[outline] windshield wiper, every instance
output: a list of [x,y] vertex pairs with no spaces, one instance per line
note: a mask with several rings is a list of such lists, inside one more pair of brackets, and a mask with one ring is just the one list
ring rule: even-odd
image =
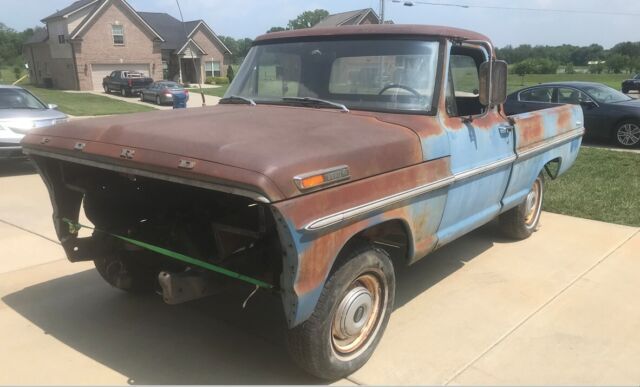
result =
[[256,104],[254,100],[246,97],[245,97],[233,95],[226,97],[222,99],[218,102],[223,104],[228,103],[244,102],[252,106],[256,106]]
[[285,101],[292,101],[306,103],[317,104],[322,104],[336,108],[341,109],[342,112],[349,112],[349,109],[343,104],[327,100],[317,98],[309,97],[283,97],[282,100]]

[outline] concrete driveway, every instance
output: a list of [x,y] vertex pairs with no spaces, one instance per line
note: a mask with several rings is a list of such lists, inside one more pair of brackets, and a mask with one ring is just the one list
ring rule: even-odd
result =
[[[640,384],[640,259],[640,229],[546,213],[542,214],[542,229],[528,240],[514,243],[497,237],[493,225],[485,226],[410,267],[398,270],[397,307],[381,344],[366,366],[339,384]],[[25,163],[0,168],[0,384],[309,384],[321,383],[296,369],[289,360],[282,342],[284,331],[278,299],[259,291],[244,311],[240,305],[251,289],[239,285],[231,294],[170,307],[154,295],[131,296],[106,286],[89,263],[68,263],[52,231],[49,198],[41,181]]]
[[[162,110],[174,109],[171,105],[160,105],[150,102],[142,102],[139,97],[124,97],[111,93],[106,93],[103,91],[90,91],[89,93],[123,101],[125,102],[138,104],[147,106]],[[187,108],[202,107],[202,101],[201,94],[194,92],[190,92],[190,97],[187,103]],[[205,104],[208,106],[217,105],[220,98],[218,97],[205,94]]]

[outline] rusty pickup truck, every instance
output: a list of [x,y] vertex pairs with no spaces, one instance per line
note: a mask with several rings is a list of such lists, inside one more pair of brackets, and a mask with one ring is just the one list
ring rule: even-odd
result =
[[[288,326],[287,345],[294,361],[311,374],[330,379],[346,376],[363,365],[379,343],[394,306],[395,267],[414,263],[449,242],[496,218],[507,237],[527,239],[538,227],[546,179],[561,176],[576,160],[584,131],[581,107],[566,105],[510,117],[503,113],[507,74],[506,62],[496,60],[492,44],[486,36],[462,29],[414,25],[376,25],[275,32],[257,38],[219,106],[144,113],[70,122],[29,132],[23,141],[24,150],[35,162],[50,193],[55,229],[70,262],[93,260],[98,271],[110,285],[128,291],[157,290],[170,305],[224,290],[226,281],[244,280],[279,296]],[[81,210],[96,228],[90,236],[78,236]]]

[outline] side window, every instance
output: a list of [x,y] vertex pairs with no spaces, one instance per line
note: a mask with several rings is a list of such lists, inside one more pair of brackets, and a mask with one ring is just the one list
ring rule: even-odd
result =
[[519,101],[528,102],[532,102],[553,103],[553,87],[538,87],[522,91],[518,96]]
[[114,70],[110,75],[109,77],[112,78],[116,78],[117,74],[116,70],[115,72]]
[[447,94],[446,101],[447,111],[450,116],[471,116],[480,114],[484,112],[485,107],[480,104],[479,95],[479,74],[478,65],[475,56],[480,56],[480,52],[472,49],[463,49],[457,52],[452,51],[450,56],[449,75],[447,85]]
[[591,99],[584,93],[578,90],[569,88],[558,88],[558,103],[565,104],[578,104],[587,101]]

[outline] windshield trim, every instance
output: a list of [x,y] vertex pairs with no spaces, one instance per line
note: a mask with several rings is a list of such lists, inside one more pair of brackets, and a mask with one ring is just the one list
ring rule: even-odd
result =
[[[378,40],[405,41],[407,40],[425,42],[434,42],[438,44],[434,90],[431,103],[430,110],[392,109],[361,106],[351,106],[347,103],[342,103],[351,111],[359,111],[374,112],[396,114],[403,114],[429,116],[437,116],[438,110],[442,93],[442,74],[447,43],[447,39],[443,37],[408,34],[402,34],[388,36],[365,34],[355,35],[321,36],[299,37],[261,41],[255,41],[252,45],[251,49],[245,59],[245,63],[254,53],[253,48],[259,46],[263,46],[287,43],[308,42],[340,41],[351,40]],[[277,100],[267,100],[252,98],[258,104],[286,105]],[[240,75],[245,66],[243,61],[243,64],[236,75],[232,84],[241,79]]]

